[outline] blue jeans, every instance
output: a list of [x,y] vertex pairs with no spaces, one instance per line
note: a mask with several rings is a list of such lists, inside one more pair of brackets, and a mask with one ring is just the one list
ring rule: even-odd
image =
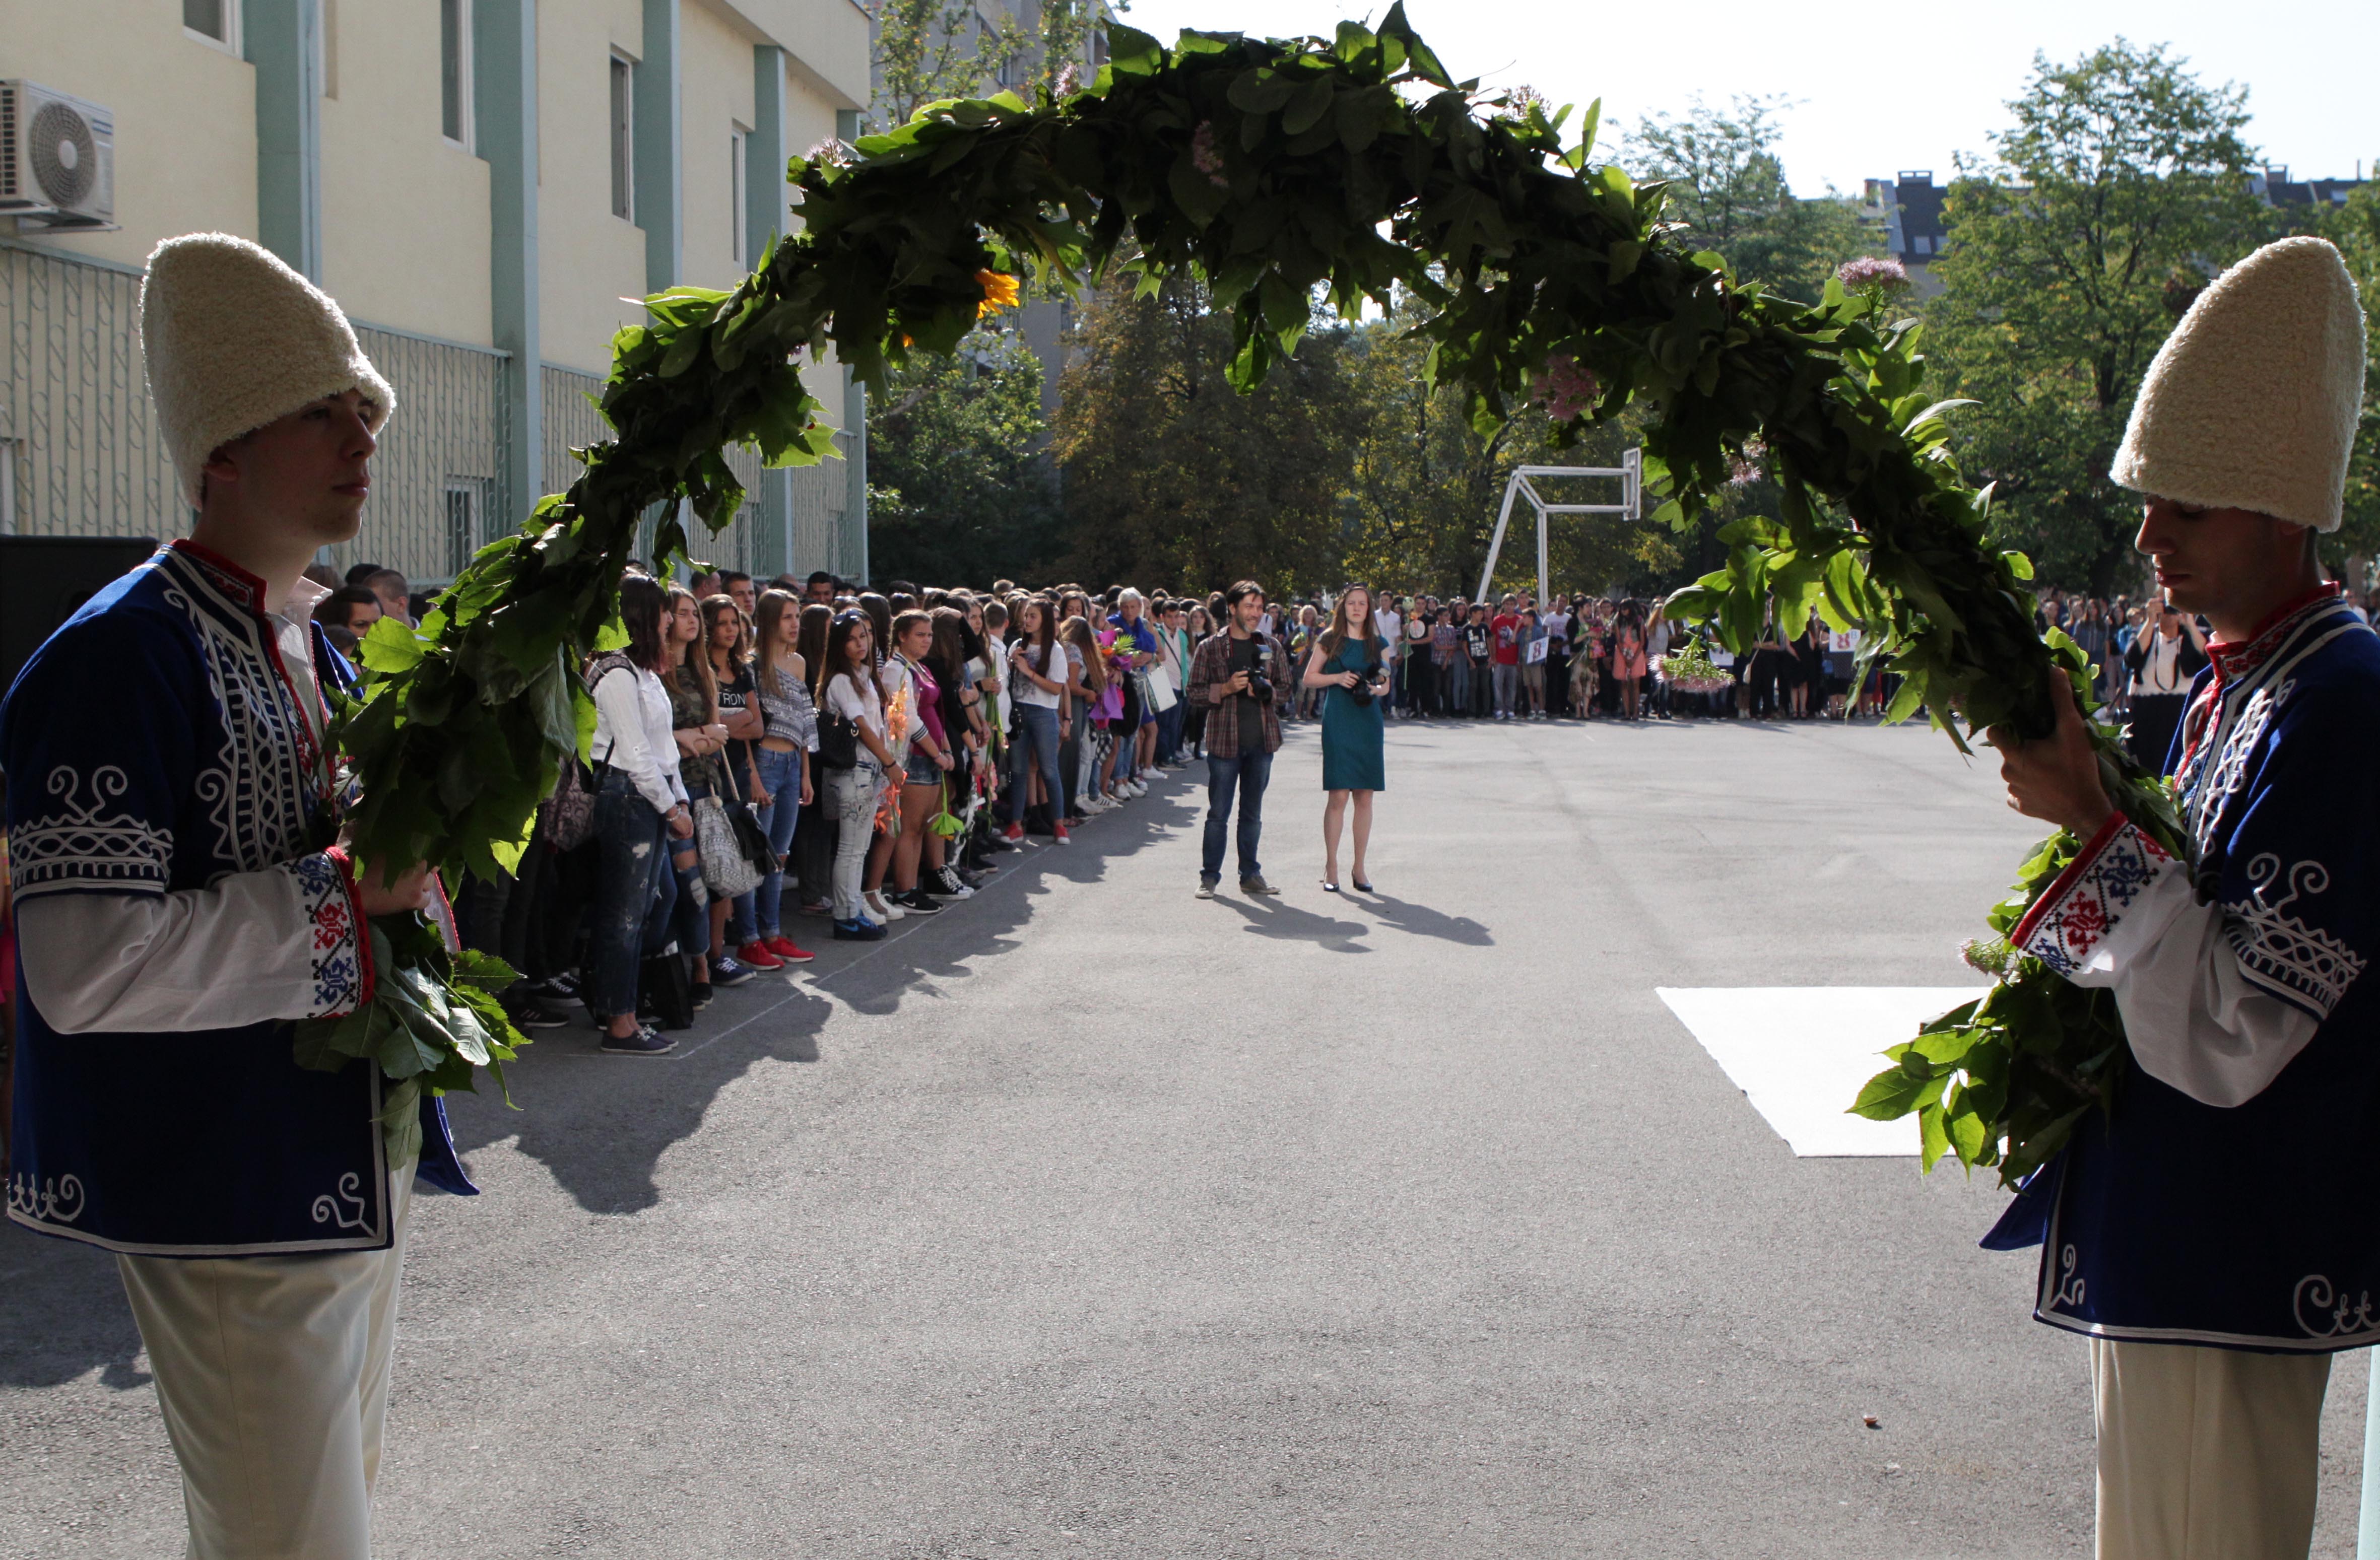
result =
[[636,1010],[640,961],[667,942],[678,889],[674,875],[668,869],[664,826],[659,815],[623,771],[606,773],[596,801],[594,832],[598,849],[598,877],[586,973],[586,1000],[597,1016],[607,1019]]
[[[1121,720],[1110,723],[1114,742],[1112,760],[1102,779],[1112,785],[1132,780],[1136,771],[1135,755],[1137,725]],[[1125,715],[1130,716],[1135,712],[1128,707]]]
[[[671,839],[668,842],[677,894],[664,941],[674,939],[679,952],[707,962],[710,935],[709,915],[710,893],[704,885],[697,840],[691,836],[684,840]],[[712,794],[705,785],[688,784],[690,803]]]
[[[772,798],[771,804],[756,808],[756,815],[778,860],[778,866],[767,876],[752,896],[753,913],[758,924],[757,937],[763,938],[781,935],[781,901],[784,877],[783,865],[799,816],[802,756],[799,752],[777,752],[764,746],[756,748],[753,756],[762,786]],[[742,901],[738,901],[738,915],[742,915]],[[747,936],[738,942],[754,940]]]
[[1236,790],[1238,799],[1237,853],[1241,879],[1258,876],[1257,850],[1261,830],[1261,805],[1273,755],[1259,750],[1232,758],[1208,757],[1209,804],[1205,823],[1201,877],[1208,883],[1220,880],[1229,819]]
[[1447,674],[1447,701],[1450,712],[1459,717],[1467,716],[1471,713],[1471,669],[1466,659],[1460,657],[1440,669]]
[[1016,720],[1011,751],[1013,777],[1007,800],[1006,816],[1009,823],[1020,823],[1029,801],[1029,776],[1037,767],[1042,776],[1053,817],[1062,818],[1069,810],[1060,780],[1059,713],[1056,707],[1019,703],[1014,712]]
[[1185,698],[1177,696],[1175,704],[1158,715],[1158,755],[1160,760],[1178,759],[1182,747],[1184,728],[1188,709]]

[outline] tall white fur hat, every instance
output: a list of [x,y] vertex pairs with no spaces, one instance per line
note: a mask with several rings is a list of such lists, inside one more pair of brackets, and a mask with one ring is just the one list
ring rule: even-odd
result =
[[149,384],[169,454],[188,503],[199,505],[202,467],[215,449],[323,397],[358,389],[371,405],[365,422],[376,435],[394,408],[394,392],[365,355],[338,304],[274,255],[250,241],[217,232],[167,238],[152,253],[140,297],[142,345]]
[[2355,286],[2338,250],[2325,239],[2298,236],[2262,247],[2205,288],[2162,346],[2147,372],[2111,470],[2112,480],[2126,488],[2194,505],[2253,511],[2328,532],[2341,525],[2344,486],[2364,386],[2366,337]]

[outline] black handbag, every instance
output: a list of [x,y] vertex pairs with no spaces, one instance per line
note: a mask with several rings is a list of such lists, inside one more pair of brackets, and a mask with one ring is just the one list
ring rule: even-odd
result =
[[[557,852],[566,853],[579,848],[593,833],[596,799],[609,768],[608,761],[589,768],[574,755],[564,764],[554,790],[541,806],[537,824],[542,838]],[[584,681],[589,694],[603,676],[614,670],[635,670],[635,662],[624,652],[613,651],[596,657],[588,664]]]
[[[760,824],[749,801],[739,795],[727,803],[723,809],[733,830],[739,853],[764,877],[779,869],[780,864],[765,830]],[[733,775],[728,779],[731,792],[737,790]]]
[[684,954],[670,952],[644,959],[640,964],[639,983],[641,996],[652,1007],[658,1025],[664,1030],[683,1030],[692,1027],[695,1018],[691,980]]
[[817,754],[817,764],[825,768],[850,769],[857,767],[859,745],[856,722],[825,707],[818,710],[820,744]]

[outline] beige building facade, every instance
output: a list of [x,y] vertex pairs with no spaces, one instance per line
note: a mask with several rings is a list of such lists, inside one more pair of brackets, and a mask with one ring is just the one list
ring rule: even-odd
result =
[[[601,385],[614,333],[641,315],[630,299],[677,284],[732,286],[789,223],[786,155],[854,130],[869,90],[868,18],[848,0],[0,0],[0,60],[1,125],[36,152],[63,120],[30,121],[52,96],[78,105],[104,173],[80,211],[46,207],[37,179],[0,180],[0,534],[174,537],[185,529],[140,375],[136,310],[140,264],[159,239],[190,231],[225,231],[262,242],[339,299],[398,394],[362,536],[331,561],[390,563],[421,583],[448,579],[476,548],[516,526],[540,494],[566,486],[577,469],[570,450],[607,436],[586,395]],[[846,459],[791,471],[762,471],[749,451],[730,453],[751,495],[733,526],[706,546],[712,558],[754,572],[866,574],[864,399],[832,358],[808,371]]]

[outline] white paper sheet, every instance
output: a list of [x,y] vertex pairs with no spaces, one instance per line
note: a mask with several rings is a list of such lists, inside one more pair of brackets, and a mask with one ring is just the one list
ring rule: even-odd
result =
[[1919,1147],[1915,1119],[1877,1122],[1846,1113],[1863,1084],[1887,1065],[1879,1052],[1912,1037],[1921,1024],[1983,993],[1976,987],[1656,988],[1661,998],[1797,1156],[1916,1156]]

